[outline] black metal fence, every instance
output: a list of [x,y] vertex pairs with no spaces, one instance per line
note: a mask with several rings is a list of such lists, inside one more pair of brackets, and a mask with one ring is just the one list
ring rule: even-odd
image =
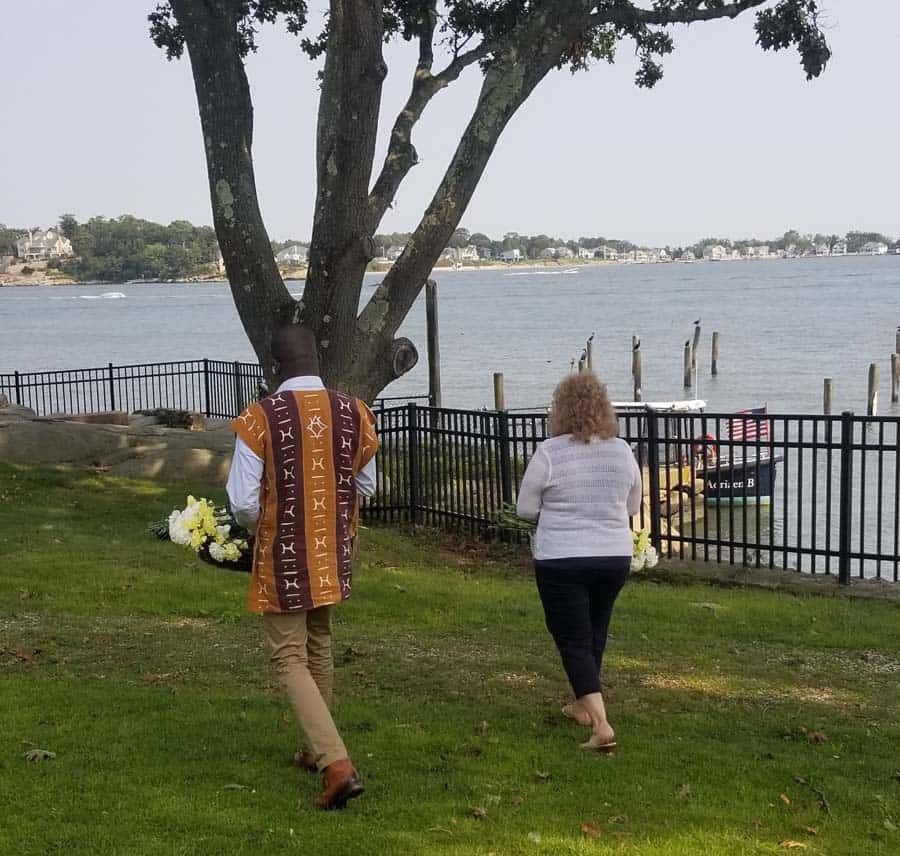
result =
[[[740,439],[728,439],[736,414],[627,412],[620,414],[620,436],[632,446],[645,478],[645,500],[636,525],[649,529],[653,543],[664,556],[837,575],[846,583],[853,577],[900,581],[900,419],[892,417],[766,415],[754,421],[766,429]],[[528,460],[547,433],[547,415],[425,408],[412,404],[378,410],[381,442],[379,492],[366,506],[367,515],[377,520],[405,520],[481,533],[494,530],[500,505],[513,502]]]
[[[258,364],[235,361],[201,359],[148,364],[116,366],[111,363],[104,367],[56,371],[0,373],[0,391],[12,402],[32,409],[40,416],[62,413],[92,413],[118,410],[129,412],[160,408],[183,410],[200,413],[213,418],[232,418],[259,397],[263,374]],[[386,405],[399,399],[383,398],[377,404]],[[428,396],[416,396],[413,400],[428,402]]]
[[[769,415],[754,417],[742,439],[732,439],[735,414],[624,411],[620,413],[620,436],[631,444],[645,477],[645,502],[636,524],[650,530],[654,545],[666,556],[838,575],[845,583],[853,577],[900,581],[900,417]],[[393,397],[375,402],[382,447],[379,457],[379,493],[364,504],[367,517],[383,520],[405,520],[479,533],[496,532],[495,518],[503,503],[513,503],[529,457],[547,434],[547,414],[462,410],[418,405],[425,395],[397,407]],[[41,414],[172,408],[203,413],[210,417],[231,418],[259,395],[262,372],[257,364],[203,360],[59,371],[0,374],[0,394]]]

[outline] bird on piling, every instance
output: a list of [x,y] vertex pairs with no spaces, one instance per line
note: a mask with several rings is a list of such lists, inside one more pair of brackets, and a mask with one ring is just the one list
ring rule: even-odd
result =
[[633,344],[633,352],[635,352],[639,350],[641,345],[641,342],[640,338],[636,338]]

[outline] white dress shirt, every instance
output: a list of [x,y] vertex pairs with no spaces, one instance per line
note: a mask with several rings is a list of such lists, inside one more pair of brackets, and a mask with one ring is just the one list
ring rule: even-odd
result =
[[[237,437],[232,463],[226,487],[231,509],[238,524],[252,532],[255,531],[260,513],[259,497],[265,462],[255,454],[240,437]],[[374,456],[355,477],[357,490],[360,495],[369,497],[375,494],[377,469]],[[320,390],[325,388],[321,378],[317,376],[299,376],[288,379],[278,387],[276,394],[286,391],[299,391]]]

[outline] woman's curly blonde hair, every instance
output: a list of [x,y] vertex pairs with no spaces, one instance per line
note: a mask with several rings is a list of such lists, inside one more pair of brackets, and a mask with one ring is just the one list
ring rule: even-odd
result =
[[570,434],[578,441],[588,443],[592,438],[609,439],[618,436],[618,421],[616,413],[609,399],[606,388],[592,371],[584,371],[569,376],[562,380],[555,389],[550,416],[550,430],[551,436]]

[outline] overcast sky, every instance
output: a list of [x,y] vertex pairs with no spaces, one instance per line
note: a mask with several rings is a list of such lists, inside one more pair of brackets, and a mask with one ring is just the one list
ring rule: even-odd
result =
[[[822,78],[807,84],[795,53],[765,54],[754,45],[753,17],[676,29],[676,52],[665,61],[665,78],[650,92],[633,86],[633,49],[623,43],[619,61],[575,76],[564,70],[550,75],[508,126],[462,224],[474,231],[622,237],[653,244],[689,242],[704,236],[773,236],[793,227],[806,231],[839,232],[858,228],[900,234],[900,171],[897,166],[900,119],[896,95],[900,57],[900,4],[894,0],[822,0],[835,56]],[[154,0],[4,0],[0,47],[0,79],[5,80],[0,148],[0,222],[20,226],[49,224],[66,211],[80,217],[129,213],[166,222],[176,218],[211,223],[201,136],[188,60],[168,63],[147,37],[146,16]],[[315,67],[299,50],[295,39],[269,26],[248,66],[256,110],[255,161],[262,208],[272,238],[309,236],[314,189]],[[382,230],[411,229],[433,193],[471,109],[481,78],[476,68],[435,99],[414,137],[422,161],[411,174]],[[385,132],[408,91],[414,55],[406,45],[390,49],[382,118]]]

